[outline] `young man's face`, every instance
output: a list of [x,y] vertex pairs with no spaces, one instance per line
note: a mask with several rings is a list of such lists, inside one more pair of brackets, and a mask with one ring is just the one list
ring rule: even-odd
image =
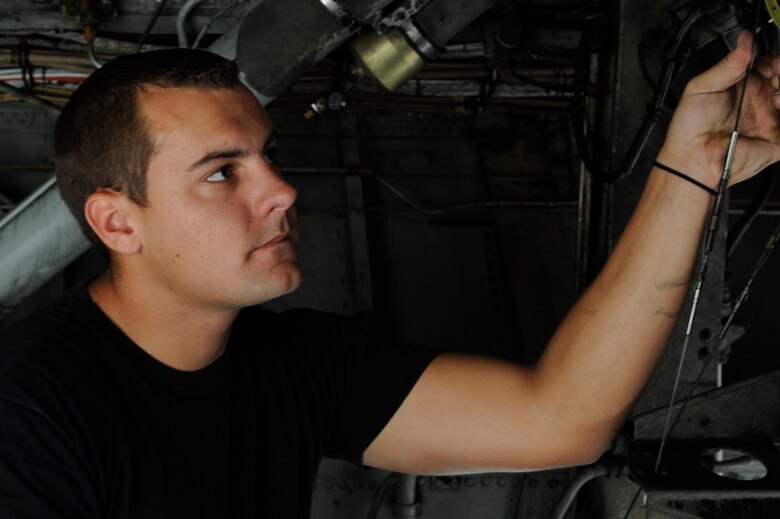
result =
[[268,160],[269,147],[274,145],[270,120],[253,96],[243,87],[226,89],[154,88],[144,89],[139,95],[139,106],[155,148],[147,172],[148,207],[138,209],[142,243],[141,259],[145,273],[155,282],[190,302],[228,309],[260,303],[296,289],[301,281],[296,256],[295,201],[296,191],[282,179]]

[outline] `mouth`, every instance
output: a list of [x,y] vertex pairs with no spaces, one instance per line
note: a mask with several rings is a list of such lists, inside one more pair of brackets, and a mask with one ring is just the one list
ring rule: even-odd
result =
[[275,245],[289,241],[291,236],[289,231],[285,231],[277,235],[270,240],[259,246],[254,248],[253,250],[259,250],[273,247]]

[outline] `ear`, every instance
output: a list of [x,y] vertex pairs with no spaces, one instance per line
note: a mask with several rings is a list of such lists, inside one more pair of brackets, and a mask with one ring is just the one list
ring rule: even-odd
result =
[[137,205],[121,193],[111,190],[102,190],[93,193],[87,198],[84,211],[86,220],[95,233],[108,249],[119,254],[124,254],[128,255],[135,254],[141,250],[141,243],[136,219],[134,214]]

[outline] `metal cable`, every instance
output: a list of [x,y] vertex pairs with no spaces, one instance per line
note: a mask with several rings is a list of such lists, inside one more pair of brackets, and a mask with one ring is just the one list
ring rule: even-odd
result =
[[719,184],[715,201],[711,210],[704,239],[704,249],[699,266],[687,325],[673,386],[663,431],[655,464],[654,473],[658,472],[670,426],[673,409],[681,377],[692,329],[705,276],[709,258],[720,222],[720,212],[730,174],[739,133],[739,129],[747,84],[753,64],[753,55],[755,51],[756,40],[755,36],[759,21],[760,9],[756,9],[755,19],[752,30],[753,36],[751,44],[751,58],[741,82],[741,91],[737,102],[734,126],[730,139]]
[[168,0],[160,0],[160,1],[152,17],[146,27],[139,41],[137,53],[142,51],[144,42],[151,32],[159,17],[166,5]]

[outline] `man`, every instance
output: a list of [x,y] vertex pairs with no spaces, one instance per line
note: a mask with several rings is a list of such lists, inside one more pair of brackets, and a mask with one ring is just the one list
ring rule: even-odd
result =
[[[371,324],[303,310],[274,315],[254,306],[294,289],[300,281],[295,248],[295,192],[278,174],[269,160],[274,144],[271,121],[249,92],[239,84],[233,64],[202,51],[174,50],[123,57],[108,63],[79,88],[62,114],[56,132],[57,170],[63,196],[87,234],[111,257],[108,272],[7,331],[0,341],[0,509],[1,517],[307,517],[316,465],[323,453],[391,470],[425,474],[534,469],[591,462],[602,454],[652,370],[673,327],[683,299],[712,195],[698,184],[716,187],[734,117],[734,89],[750,61],[751,37],[742,34],[736,50],[688,85],[658,161],[690,176],[687,180],[655,168],[632,220],[606,266],[557,331],[540,363],[533,367],[388,343]],[[740,181],[780,158],[776,95],[780,61],[763,61],[749,85],[732,179]]]

